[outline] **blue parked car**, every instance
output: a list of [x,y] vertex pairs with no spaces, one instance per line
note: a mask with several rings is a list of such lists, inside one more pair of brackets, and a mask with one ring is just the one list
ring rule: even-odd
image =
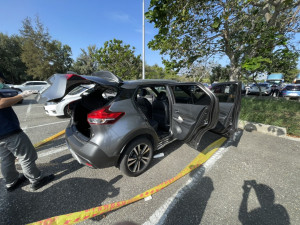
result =
[[288,99],[300,99],[300,84],[287,84],[280,92],[279,96],[284,97]]

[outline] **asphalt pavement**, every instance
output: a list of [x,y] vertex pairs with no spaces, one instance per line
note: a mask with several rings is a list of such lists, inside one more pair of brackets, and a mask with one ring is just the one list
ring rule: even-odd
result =
[[[228,141],[201,167],[152,196],[150,201],[141,200],[111,212],[87,220],[79,224],[114,224],[118,222],[131,221],[137,224],[261,224],[300,224],[299,202],[300,184],[300,142],[259,133],[240,130],[236,141]],[[55,173],[56,179],[50,184],[34,192],[30,191],[28,183],[12,193],[5,192],[3,177],[0,173],[0,224],[26,224],[51,217],[83,210],[106,204],[129,199],[175,176],[212,142],[221,137],[208,132],[203,138],[200,149],[196,150],[179,141],[174,142],[160,151],[164,153],[164,157],[154,159],[149,170],[135,178],[126,177],[116,168],[92,169],[79,165],[72,157],[64,143],[63,137],[53,141],[38,149],[39,158],[37,162],[38,167],[45,173]],[[64,129],[67,125],[69,119],[45,116],[42,105],[36,104],[33,98],[25,99],[24,104],[14,106],[22,127],[34,144]],[[18,163],[16,168],[21,169]]]

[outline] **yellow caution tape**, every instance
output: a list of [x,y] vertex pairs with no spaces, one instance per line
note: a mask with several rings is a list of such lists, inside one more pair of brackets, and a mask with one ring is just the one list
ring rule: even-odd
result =
[[105,213],[119,208],[137,201],[145,198],[156,193],[179,179],[198,167],[208,160],[220,147],[227,139],[223,137],[209,145],[206,149],[202,152],[185,168],[178,174],[174,177],[136,196],[128,200],[122,201],[117,202],[81,211],[63,215],[53,217],[36,222],[27,225],[67,225],[74,224]]
[[54,135],[43,140],[42,141],[35,144],[34,145],[35,148],[37,148],[42,145],[50,141],[55,139],[64,134],[65,134],[65,130],[63,130],[58,133]]

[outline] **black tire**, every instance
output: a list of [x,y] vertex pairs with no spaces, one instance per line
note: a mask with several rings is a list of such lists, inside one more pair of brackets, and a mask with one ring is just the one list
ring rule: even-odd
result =
[[153,156],[153,147],[151,141],[146,138],[138,138],[132,142],[125,148],[124,153],[125,153],[121,161],[120,166],[120,170],[126,175],[131,177],[135,177],[138,176],[147,170],[152,160]]
[[70,110],[69,105],[66,105],[64,109],[64,116],[70,118],[72,114],[72,110]]

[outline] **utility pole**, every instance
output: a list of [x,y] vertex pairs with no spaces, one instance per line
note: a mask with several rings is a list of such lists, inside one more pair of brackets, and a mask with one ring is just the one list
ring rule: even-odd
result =
[[142,79],[145,79],[145,21],[144,14],[145,14],[144,10],[145,4],[144,0],[143,1],[143,25],[142,24],[143,28],[142,30],[143,36],[142,34],[143,44],[143,51],[142,56],[143,54],[142,59],[143,57],[142,62],[143,63],[142,70]]

